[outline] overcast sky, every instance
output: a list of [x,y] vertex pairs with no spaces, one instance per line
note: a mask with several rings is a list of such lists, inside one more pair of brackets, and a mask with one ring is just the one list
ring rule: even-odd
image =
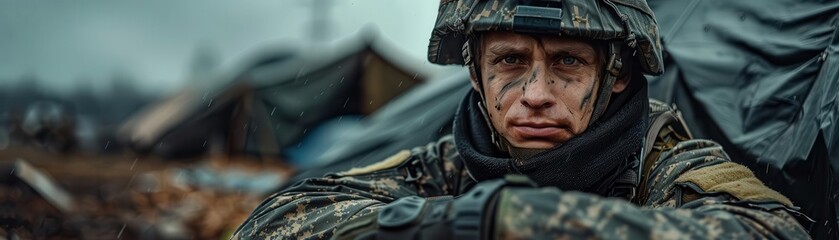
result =
[[[34,76],[48,83],[52,89],[72,89],[84,86],[107,84],[106,80],[118,73],[136,78],[140,88],[146,91],[181,88],[188,76],[191,60],[199,47],[212,49],[223,68],[229,67],[261,48],[289,42],[304,43],[309,42],[313,0],[186,0],[182,1],[160,0],[127,1],[117,0],[55,1],[11,1],[1,0],[0,5],[0,86],[14,84],[25,75]],[[380,35],[408,57],[420,63],[424,62],[429,36],[435,20],[438,1],[352,0],[333,0],[330,8],[321,14],[329,14],[329,37],[336,39],[356,33],[360,28],[371,23],[377,26]]]

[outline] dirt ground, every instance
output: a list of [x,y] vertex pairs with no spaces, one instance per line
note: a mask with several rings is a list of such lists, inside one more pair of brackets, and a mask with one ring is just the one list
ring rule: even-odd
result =
[[180,178],[185,169],[198,168],[221,172],[236,170],[250,175],[277,176],[279,182],[285,181],[294,171],[276,159],[261,159],[250,157],[209,156],[197,159],[173,160],[139,156],[130,153],[101,155],[84,153],[62,154],[48,152],[32,147],[17,147],[0,151],[0,171],[9,171],[9,176],[14,175],[15,162],[21,158],[50,177],[53,183],[66,191],[72,198],[72,211],[62,211],[49,202],[31,186],[12,177],[3,177],[0,193],[0,237],[10,237],[14,234],[21,238],[74,239],[225,239],[270,192],[258,193],[196,185]]

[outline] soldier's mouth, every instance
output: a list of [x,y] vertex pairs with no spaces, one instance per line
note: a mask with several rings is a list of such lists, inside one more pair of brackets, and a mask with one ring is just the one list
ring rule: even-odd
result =
[[536,138],[545,139],[566,139],[566,137],[570,138],[571,133],[570,129],[556,126],[550,126],[528,125],[513,125],[512,128],[514,134],[519,136],[524,139]]

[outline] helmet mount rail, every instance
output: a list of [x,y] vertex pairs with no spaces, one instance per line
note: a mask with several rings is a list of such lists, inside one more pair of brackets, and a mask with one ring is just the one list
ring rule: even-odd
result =
[[513,18],[513,28],[516,32],[525,33],[542,33],[549,32],[562,22],[562,8],[542,7],[534,6],[518,5],[516,8],[516,12]]

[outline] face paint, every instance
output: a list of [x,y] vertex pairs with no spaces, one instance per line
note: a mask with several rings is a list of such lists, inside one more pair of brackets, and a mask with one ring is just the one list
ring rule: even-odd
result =
[[534,83],[538,81],[537,75],[539,74],[540,70],[541,69],[537,67],[532,73],[529,80],[527,80],[522,88],[522,94],[525,95],[526,95],[527,88],[529,84]]
[[501,106],[501,102],[502,102],[507,92],[514,87],[521,84],[523,82],[524,82],[522,78],[517,79],[509,82],[504,85],[498,93],[498,97],[496,98],[496,102],[495,106],[496,110],[500,110]]
[[540,71],[539,67],[538,69],[537,67],[533,72],[529,81],[527,82],[529,83],[533,83],[537,81],[538,79],[536,78]]
[[594,85],[596,85],[594,81],[588,88],[586,92],[587,92],[585,96],[584,96],[580,106],[579,105],[579,109],[584,109],[584,107],[588,105],[589,101],[590,101],[594,91]]

